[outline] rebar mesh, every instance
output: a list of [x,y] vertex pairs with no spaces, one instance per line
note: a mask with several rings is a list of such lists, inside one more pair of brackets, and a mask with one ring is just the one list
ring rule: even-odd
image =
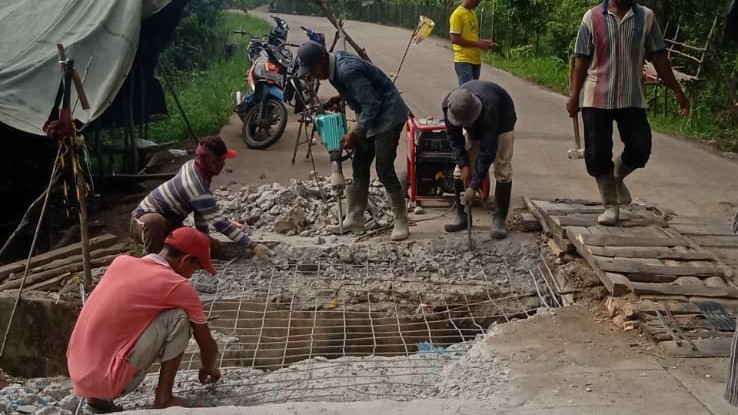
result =
[[[493,324],[534,314],[542,299],[535,289],[536,274],[530,271],[514,276],[505,264],[476,265],[461,272],[441,268],[429,271],[417,266],[369,262],[360,266],[328,263],[299,264],[259,271],[228,264],[228,272],[242,277],[240,290],[236,293],[230,280],[194,280],[193,284],[217,282],[214,293],[203,295],[203,305],[220,349],[220,365],[225,377],[214,388],[197,384],[197,370],[200,366],[197,344],[192,340],[180,367],[186,371],[178,375],[177,393],[199,396],[212,404],[235,405],[302,400],[408,399],[433,393],[441,380],[444,368],[465,355],[475,340]],[[149,376],[143,387],[154,387],[157,376]]]

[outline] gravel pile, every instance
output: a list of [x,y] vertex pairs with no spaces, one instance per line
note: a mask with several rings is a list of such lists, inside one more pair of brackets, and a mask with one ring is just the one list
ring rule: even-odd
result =
[[[220,207],[227,216],[245,225],[247,231],[260,230],[281,234],[307,236],[328,235],[325,226],[337,224],[337,211],[336,196],[328,178],[318,177],[308,181],[292,179],[287,187],[277,183],[269,185],[245,186],[236,191],[224,185],[214,192]],[[367,230],[386,226],[392,223],[392,216],[384,187],[377,180],[370,185],[369,200],[365,216]],[[343,200],[345,213],[345,196]]]
[[535,242],[520,242],[506,241],[496,242],[471,252],[459,246],[460,242],[445,240],[425,240],[396,243],[373,243],[349,244],[347,237],[325,237],[305,238],[308,244],[275,243],[272,247],[274,253],[272,265],[255,259],[240,259],[229,262],[215,262],[218,272],[216,279],[199,271],[192,279],[194,287],[203,294],[241,295],[248,286],[248,292],[264,293],[277,287],[294,288],[305,290],[328,288],[343,284],[355,284],[376,281],[409,281],[430,285],[484,285],[484,290],[490,290],[497,296],[503,296],[536,292],[530,273],[539,263],[539,248]]

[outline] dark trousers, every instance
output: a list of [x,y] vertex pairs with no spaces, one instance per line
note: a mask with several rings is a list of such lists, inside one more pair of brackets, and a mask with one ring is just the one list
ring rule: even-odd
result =
[[588,174],[594,177],[612,173],[614,168],[612,151],[613,143],[612,137],[614,121],[617,125],[623,145],[622,162],[630,167],[641,168],[645,166],[650,156],[652,141],[651,129],[646,116],[646,110],[641,108],[628,108],[611,110],[592,108],[582,108],[582,115],[585,146],[584,155]]
[[353,185],[361,188],[368,189],[370,182],[370,169],[372,163],[376,157],[375,167],[379,179],[388,193],[398,192],[402,190],[401,185],[398,179],[394,166],[400,136],[404,128],[404,122],[387,131],[373,136],[357,140],[352,161],[353,175]]

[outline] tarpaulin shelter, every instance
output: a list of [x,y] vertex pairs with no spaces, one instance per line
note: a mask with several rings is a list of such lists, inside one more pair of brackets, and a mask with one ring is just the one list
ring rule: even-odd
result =
[[117,126],[126,131],[122,146],[135,149],[133,125],[147,120],[151,114],[166,113],[163,89],[154,75],[160,52],[169,41],[189,0],[5,0],[0,3],[0,116],[0,157],[5,159],[0,165],[0,199],[11,202],[0,204],[0,237],[17,223],[17,219],[47,182],[53,161],[56,144],[54,140],[44,137],[43,127],[54,103],[61,77],[56,45],[61,43],[84,81],[84,88],[91,108],[84,111],[80,105],[74,105],[73,118],[77,121],[90,144],[92,140],[91,128]]
[[74,59],[79,72],[85,73],[84,87],[92,108],[84,112],[78,104],[73,117],[85,124],[101,117],[115,101],[130,73],[143,69],[134,65],[135,60],[151,77],[159,53],[177,23],[185,1],[159,0],[6,0],[0,8],[0,118],[1,122],[15,129],[32,134],[43,135],[42,128],[55,97],[60,77],[56,44],[64,44],[68,58]]

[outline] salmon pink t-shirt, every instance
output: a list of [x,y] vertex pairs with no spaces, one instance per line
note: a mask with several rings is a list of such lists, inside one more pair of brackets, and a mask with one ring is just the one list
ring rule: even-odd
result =
[[119,396],[138,370],[127,361],[133,347],[143,332],[159,314],[169,309],[180,308],[186,312],[192,322],[202,324],[206,323],[199,296],[187,279],[174,272],[163,258],[153,254],[140,258],[123,255],[113,261],[83,307],[72,333],[67,350],[68,370],[77,396],[111,399]]

